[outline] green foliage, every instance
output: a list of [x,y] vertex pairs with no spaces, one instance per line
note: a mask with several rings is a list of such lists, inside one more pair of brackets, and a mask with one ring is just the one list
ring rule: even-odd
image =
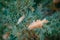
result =
[[[3,38],[2,38],[3,34],[5,34],[6,32],[9,32],[10,34],[8,40],[60,40],[58,39],[60,34],[59,33],[60,33],[60,25],[59,24],[60,24],[60,12],[59,11],[56,11],[57,12],[51,13],[51,15],[48,14],[48,15],[46,15],[46,12],[51,12],[51,9],[48,8],[47,5],[51,4],[52,1],[51,0],[48,1],[48,0],[41,0],[41,2],[39,4],[37,3],[38,5],[36,5],[36,7],[34,6],[36,4],[36,2],[34,2],[34,0],[2,0],[0,1],[0,40],[3,40]],[[28,25],[34,21],[38,19],[42,20],[43,19],[45,18],[50,21],[46,24],[43,25],[43,28],[37,28],[32,30],[29,30],[27,25]],[[24,20],[20,24],[17,25],[16,24],[18,20],[22,15],[25,15],[25,17]],[[32,11],[31,7],[34,8],[34,11]],[[54,35],[56,39],[53,39],[54,38]],[[37,0],[38,1],[38,0]],[[46,5],[46,6],[45,5]],[[46,15],[46,16],[45,15]]]

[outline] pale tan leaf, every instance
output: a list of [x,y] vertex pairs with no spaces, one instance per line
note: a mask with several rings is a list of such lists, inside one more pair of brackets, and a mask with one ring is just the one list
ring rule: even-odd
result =
[[38,28],[42,28],[42,27],[44,23],[48,23],[48,20],[44,19],[42,20],[38,20],[34,22],[31,23],[28,27],[28,29],[33,30],[31,29]]

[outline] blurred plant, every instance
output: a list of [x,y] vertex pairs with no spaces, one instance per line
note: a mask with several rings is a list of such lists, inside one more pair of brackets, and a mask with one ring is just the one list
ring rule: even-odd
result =
[[[58,11],[52,12],[52,9],[49,9],[51,8],[47,6],[50,5],[52,1],[50,0],[41,0],[40,3],[33,2],[36,0],[0,0],[0,40],[4,40],[3,37],[4,39],[6,35],[8,35],[8,39],[7,40],[59,40],[59,38],[60,36],[57,35],[60,35],[59,33],[60,33],[60,24],[59,26],[60,22],[60,12]],[[44,19],[45,18],[49,21],[46,25],[45,23],[42,28],[38,28],[31,30],[28,29],[28,27],[33,21],[40,20]],[[35,6],[33,5],[38,4]],[[55,35],[55,39],[54,38]]]

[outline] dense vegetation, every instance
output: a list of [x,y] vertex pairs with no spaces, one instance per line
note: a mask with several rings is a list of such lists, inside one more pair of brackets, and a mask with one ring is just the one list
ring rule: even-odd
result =
[[[54,7],[52,7],[53,2],[51,1],[53,0],[0,0],[0,40],[60,40],[59,36],[60,38],[60,11],[58,10],[54,10]],[[31,30],[28,29],[28,26],[34,21],[39,20],[37,19],[42,20],[45,18],[49,21],[46,25],[45,23],[42,28],[38,28]],[[22,20],[22,22],[18,24],[17,23],[18,19],[22,16],[24,15],[24,20]],[[5,38],[3,36],[5,35],[9,35]]]

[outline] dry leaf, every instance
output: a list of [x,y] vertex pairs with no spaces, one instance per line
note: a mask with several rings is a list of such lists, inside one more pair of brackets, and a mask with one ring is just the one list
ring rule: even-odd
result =
[[60,0],[53,0],[53,3],[57,3],[60,2]]
[[23,15],[23,16],[19,18],[17,24],[21,23],[25,17],[25,15]]
[[35,28],[42,28],[42,27],[44,23],[48,23],[48,20],[44,19],[42,20],[38,20],[30,24],[28,28],[29,29],[31,30]]
[[6,40],[8,39],[10,33],[8,32],[3,35],[3,39]]

